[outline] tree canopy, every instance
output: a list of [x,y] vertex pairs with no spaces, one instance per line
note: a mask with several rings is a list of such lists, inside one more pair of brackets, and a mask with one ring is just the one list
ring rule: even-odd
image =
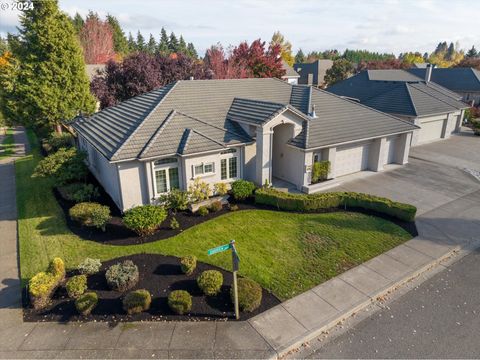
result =
[[106,19],[110,26],[113,34],[114,51],[121,56],[126,56],[129,52],[129,45],[126,37],[124,32],[121,27],[116,17],[112,15],[108,14]]
[[85,61],[88,64],[104,64],[115,57],[114,42],[113,31],[108,21],[102,21],[97,13],[90,12],[87,17],[81,30],[79,36],[83,49]]
[[354,72],[354,68],[351,62],[346,59],[339,59],[334,62],[332,67],[326,71],[325,79],[325,83],[330,86],[338,82],[346,79],[351,76]]
[[288,41],[285,39],[284,35],[281,34],[280,31],[276,31],[273,35],[270,44],[271,47],[278,45],[280,48],[280,54],[282,58],[288,65],[293,66],[295,59],[292,53],[292,44]]

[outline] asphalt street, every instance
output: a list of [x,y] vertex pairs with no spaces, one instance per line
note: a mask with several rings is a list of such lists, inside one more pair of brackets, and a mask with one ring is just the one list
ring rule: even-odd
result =
[[311,346],[292,356],[306,358],[480,358],[480,248],[468,255],[406,294],[392,302],[386,307],[360,322],[336,338],[309,342]]

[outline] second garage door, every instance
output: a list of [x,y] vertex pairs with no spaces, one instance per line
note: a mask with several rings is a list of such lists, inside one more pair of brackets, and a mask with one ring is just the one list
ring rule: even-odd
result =
[[365,170],[368,168],[368,162],[370,145],[370,141],[369,143],[365,143],[337,148],[335,164],[335,173],[336,177],[337,177]]
[[433,121],[427,122],[422,122],[420,126],[421,126],[418,143],[420,144],[437,140],[441,139],[442,131],[444,123],[444,120],[437,120]]

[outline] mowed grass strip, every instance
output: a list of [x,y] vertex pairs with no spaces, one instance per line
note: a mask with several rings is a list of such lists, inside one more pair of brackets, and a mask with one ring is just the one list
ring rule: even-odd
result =
[[14,151],[14,142],[13,129],[9,127],[6,131],[6,135],[1,144],[0,145],[0,158],[5,157],[7,157],[13,155]]
[[191,228],[172,238],[151,243],[131,246],[110,246],[84,240],[71,233],[66,225],[63,213],[52,194],[53,183],[49,179],[31,178],[32,171],[41,158],[36,145],[30,155],[16,161],[21,276],[24,281],[46,268],[49,260],[56,256],[63,258],[69,268],[74,267],[87,256],[104,260],[137,253],[154,253],[177,256],[194,255],[201,261],[231,270],[231,254],[226,252],[208,256],[207,250],[235,239],[241,260],[239,273],[254,280],[283,300],[290,298],[335,276],[342,272],[398,245],[411,238],[410,234],[392,222],[376,217],[357,213],[339,212],[320,214],[301,214],[261,210],[248,210],[229,213]]

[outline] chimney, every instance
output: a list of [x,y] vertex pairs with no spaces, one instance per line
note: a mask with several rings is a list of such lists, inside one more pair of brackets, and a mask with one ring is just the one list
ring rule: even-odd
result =
[[426,82],[430,82],[433,69],[433,65],[431,64],[427,64],[426,69],[425,76],[425,80]]

